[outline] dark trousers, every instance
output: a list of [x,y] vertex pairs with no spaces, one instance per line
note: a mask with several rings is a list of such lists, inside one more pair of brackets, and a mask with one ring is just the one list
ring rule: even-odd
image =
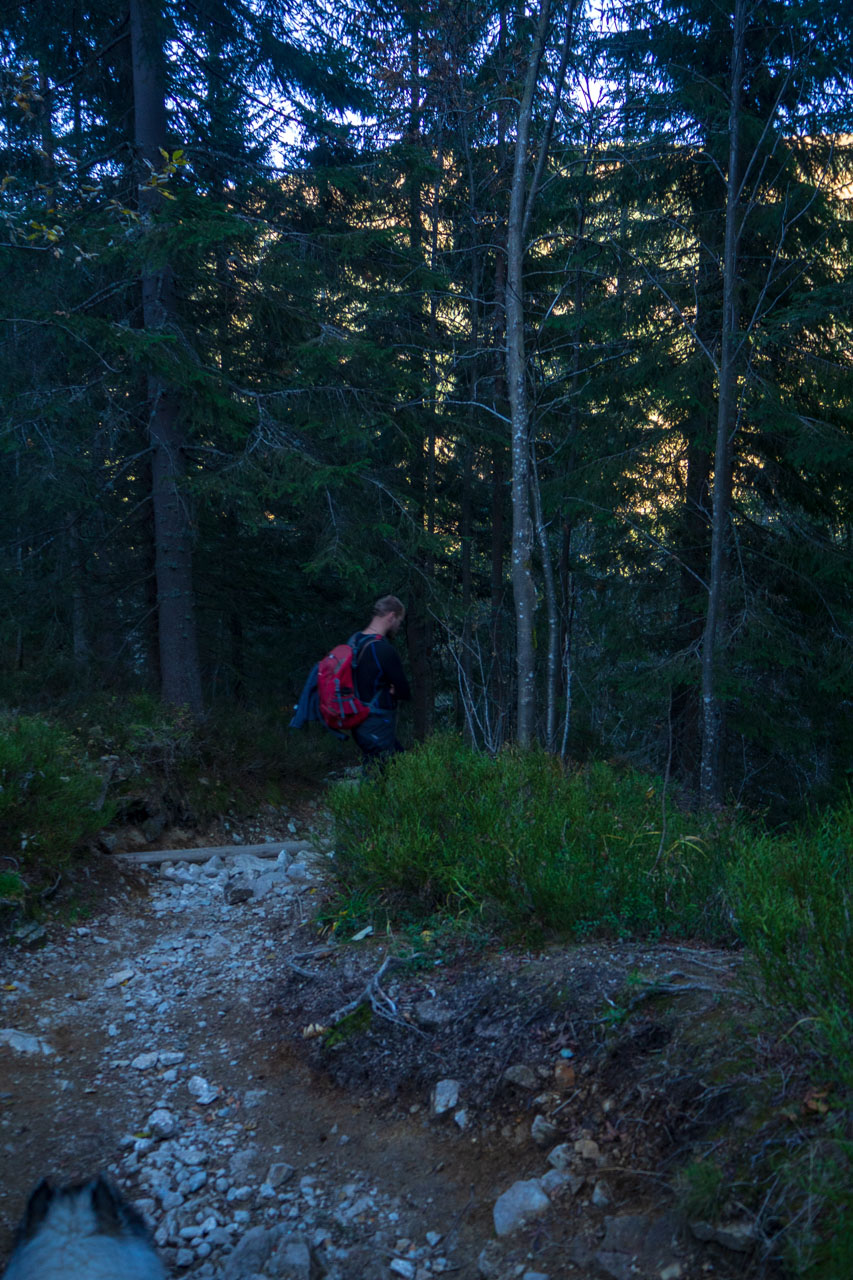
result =
[[353,736],[362,753],[364,768],[368,769],[380,765],[389,757],[404,750],[395,736],[395,711],[375,711],[359,726],[353,732]]

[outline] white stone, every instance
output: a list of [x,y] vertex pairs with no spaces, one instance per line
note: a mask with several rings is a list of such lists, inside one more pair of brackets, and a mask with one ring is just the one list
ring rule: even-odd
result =
[[304,862],[296,861],[289,865],[287,869],[287,875],[290,880],[295,883],[304,883],[312,879],[312,875]]
[[158,1064],[159,1056],[157,1052],[148,1052],[137,1055],[131,1062],[131,1067],[140,1071],[150,1069],[154,1067]]
[[531,1128],[531,1135],[535,1143],[539,1146],[543,1148],[551,1144],[558,1135],[559,1130],[557,1126],[542,1115],[538,1115],[534,1118]]
[[538,1081],[535,1073],[530,1067],[523,1064],[516,1064],[506,1069],[502,1078],[505,1083],[530,1091],[536,1090],[538,1086]]
[[593,1204],[599,1208],[605,1208],[609,1206],[611,1202],[609,1191],[607,1184],[603,1181],[597,1181],[593,1189],[592,1200]]
[[435,1116],[441,1116],[452,1110],[458,1104],[460,1088],[458,1080],[446,1079],[436,1083],[431,1094],[430,1105],[431,1113]]
[[285,871],[273,871],[259,877],[252,883],[252,889],[255,899],[263,898],[273,890],[291,887]]
[[389,1268],[392,1273],[401,1277],[405,1280],[414,1280],[416,1269],[415,1265],[411,1262],[404,1259],[396,1258],[392,1260]]
[[177,1121],[172,1113],[165,1109],[156,1109],[148,1118],[147,1127],[157,1138],[166,1139],[173,1137],[178,1129]]
[[131,969],[125,969],[114,974],[107,978],[104,983],[105,989],[111,989],[120,986],[129,981],[135,976],[135,970]]
[[208,1105],[215,1101],[220,1095],[219,1087],[212,1085],[201,1076],[195,1075],[188,1080],[187,1088],[192,1097],[201,1105]]
[[0,1045],[6,1045],[17,1053],[51,1055],[56,1052],[46,1040],[11,1028],[0,1030]]
[[271,1164],[265,1181],[275,1188],[281,1187],[292,1178],[295,1173],[295,1167],[285,1162]]
[[499,1197],[494,1207],[493,1214],[495,1229],[498,1236],[510,1234],[532,1218],[540,1217],[550,1208],[550,1202],[537,1179],[519,1181]]
[[209,1158],[207,1153],[198,1147],[182,1148],[175,1152],[176,1157],[184,1164],[190,1166],[197,1166],[205,1164]]

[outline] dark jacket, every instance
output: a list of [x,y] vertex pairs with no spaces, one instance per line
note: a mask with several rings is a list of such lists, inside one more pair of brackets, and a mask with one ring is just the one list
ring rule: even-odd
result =
[[[387,639],[382,637],[367,640],[368,633],[359,632],[353,639],[358,646],[356,677],[359,698],[366,703],[372,703],[383,710],[392,710],[398,701],[410,701],[411,690],[398,653]],[[394,695],[390,693],[391,685],[394,689]]]
[[307,723],[314,721],[320,722],[318,687],[317,681],[319,662],[311,670],[307,678],[294,711],[289,727],[294,728],[301,728]]

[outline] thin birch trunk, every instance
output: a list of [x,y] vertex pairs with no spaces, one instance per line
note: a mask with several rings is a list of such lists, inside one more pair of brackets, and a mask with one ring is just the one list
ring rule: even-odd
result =
[[737,276],[738,271],[740,138],[741,108],[744,68],[745,0],[735,0],[729,121],[729,151],[727,179],[723,268],[723,303],[717,424],[715,446],[708,604],[702,644],[701,673],[702,709],[702,750],[700,768],[700,794],[703,805],[719,804],[722,792],[721,754],[723,727],[717,680],[717,647],[723,616],[726,585],[726,559],[732,480],[732,442],[735,426],[737,371],[737,341],[739,322]]
[[527,391],[527,367],[524,327],[524,287],[523,283],[524,239],[528,167],[528,149],[535,93],[550,20],[551,0],[541,0],[539,18],[518,113],[507,235],[506,358],[511,421],[512,497],[512,580],[515,611],[517,654],[517,710],[516,737],[521,746],[529,745],[533,738],[535,713],[535,665],[534,622],[536,594],[532,570],[533,529],[530,505],[530,418]]
[[534,448],[531,463],[531,479],[533,508],[536,532],[541,554],[548,630],[545,695],[546,710],[545,719],[545,746],[548,751],[554,751],[556,747],[558,686],[560,670],[560,618],[554,573],[547,531],[543,517],[540,486]]

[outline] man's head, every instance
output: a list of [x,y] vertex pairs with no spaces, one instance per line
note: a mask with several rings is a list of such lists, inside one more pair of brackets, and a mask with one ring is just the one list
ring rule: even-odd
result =
[[394,635],[399,631],[405,616],[405,608],[402,602],[396,596],[386,595],[377,600],[373,607],[373,617],[368,630],[384,635]]

